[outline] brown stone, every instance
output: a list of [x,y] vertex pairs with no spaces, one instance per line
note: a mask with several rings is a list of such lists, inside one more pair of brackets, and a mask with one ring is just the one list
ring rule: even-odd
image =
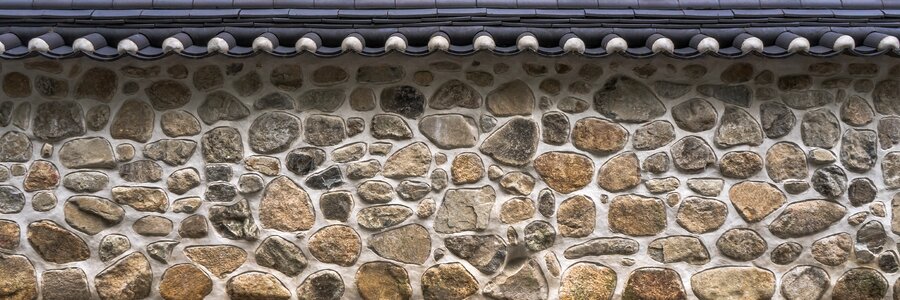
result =
[[425,143],[419,142],[415,142],[404,147],[396,151],[385,161],[382,173],[386,178],[396,178],[419,177],[426,175],[431,165],[432,161],[431,151]]
[[404,268],[398,265],[388,262],[377,261],[366,263],[359,267],[356,273],[356,285],[361,298],[367,300],[394,299],[403,300],[410,299],[413,293],[408,274]]
[[41,160],[37,160],[32,163],[25,177],[23,184],[24,190],[27,192],[32,192],[40,190],[46,190],[53,189],[58,186],[60,179],[60,175],[55,165],[49,161]]
[[632,194],[615,196],[610,204],[608,217],[609,227],[612,232],[617,232],[632,236],[651,236],[659,233],[666,229],[667,223],[665,204],[660,199],[640,196]]
[[90,250],[84,240],[73,233],[54,222],[49,220],[41,220],[29,224],[27,232],[27,239],[32,248],[46,261],[60,264],[87,260],[90,256]]
[[287,176],[281,176],[271,181],[266,187],[259,205],[259,217],[260,221],[264,227],[287,232],[309,230],[315,222],[315,216],[313,207],[309,197],[305,190],[300,187]]
[[596,208],[592,199],[582,195],[576,195],[561,202],[557,214],[557,222],[560,235],[564,237],[585,237],[593,233],[596,221]]
[[280,300],[287,300],[291,298],[291,292],[284,285],[281,281],[277,279],[274,275],[266,273],[253,271],[240,274],[229,279],[226,286],[229,298],[233,300],[253,300],[257,299]]
[[29,259],[24,256],[18,255],[8,255],[0,253],[0,298],[14,300],[25,300],[38,299],[37,280],[34,268]]
[[135,252],[121,259],[96,275],[94,282],[95,288],[100,299],[142,299],[150,296],[153,277],[150,263],[144,255],[139,252]]
[[310,236],[308,243],[308,247],[310,254],[320,261],[324,263],[336,264],[342,266],[350,266],[354,264],[358,258],[362,247],[359,235],[350,227],[343,225],[330,225],[320,229]]
[[626,152],[613,157],[604,163],[599,169],[597,180],[598,185],[605,190],[612,192],[620,192],[628,190],[638,186],[641,182],[640,163],[636,154],[632,152]]
[[678,210],[676,217],[677,223],[691,233],[700,234],[715,231],[725,223],[728,212],[726,204],[716,199],[699,197],[686,197]]
[[207,296],[212,290],[212,281],[203,271],[191,264],[180,264],[169,268],[164,273],[159,284],[159,292],[161,297],[167,300],[183,299],[186,300],[201,300]]
[[186,257],[193,262],[206,268],[211,274],[220,278],[225,278],[226,275],[231,273],[243,265],[247,258],[246,251],[237,246],[227,245],[205,245],[203,246],[192,246],[186,247],[183,251]]
[[785,195],[775,186],[769,183],[754,181],[745,181],[734,185],[729,191],[729,198],[734,207],[744,220],[751,223],[760,221],[776,210],[783,206],[787,199]]
[[151,187],[140,187],[118,186],[112,188],[112,199],[117,203],[130,206],[138,211],[147,212],[158,212],[162,213],[167,211],[168,206],[168,197],[162,189]]
[[456,156],[451,164],[451,178],[453,183],[458,185],[471,183],[475,183],[483,178],[485,173],[482,159],[477,154],[470,152],[465,152]]
[[725,299],[729,300],[748,299],[771,299],[775,292],[775,275],[770,271],[761,268],[753,267],[736,267],[720,267],[704,270],[693,275],[690,280],[693,291],[696,297],[702,300],[720,300]]
[[566,270],[563,275],[559,292],[559,300],[590,299],[611,299],[614,294],[617,278],[616,273],[610,268],[597,263],[585,262],[580,262],[573,265]]
[[432,243],[429,232],[425,227],[418,224],[409,224],[374,234],[367,241],[368,247],[379,256],[404,263],[421,265],[426,261],[431,254]]
[[424,299],[435,300],[463,300],[475,294],[479,288],[478,282],[466,269],[461,263],[447,263],[445,264],[437,264],[426,269],[422,276],[421,283]]
[[552,189],[560,193],[567,194],[581,189],[588,185],[591,181],[594,171],[593,161],[587,156],[571,152],[565,152],[554,151],[541,154],[534,160],[533,165],[535,170],[544,182]]
[[0,249],[9,250],[13,250],[17,248],[20,243],[20,239],[21,231],[19,225],[15,221],[9,220],[4,220],[0,219]]
[[572,131],[572,142],[576,148],[599,155],[608,155],[622,150],[628,140],[628,131],[621,125],[610,121],[592,117],[577,120]]
[[623,290],[622,295],[622,300],[639,300],[643,299],[666,300],[680,300],[687,299],[682,282],[681,278],[677,272],[668,268],[641,268],[631,272]]

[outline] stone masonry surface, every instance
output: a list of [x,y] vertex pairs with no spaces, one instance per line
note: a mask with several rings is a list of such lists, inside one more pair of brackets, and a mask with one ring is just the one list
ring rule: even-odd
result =
[[484,53],[466,57],[438,55],[411,59],[405,56],[276,59],[271,57],[186,59],[174,57],[152,62],[31,59],[0,64],[0,299],[790,299],[900,299],[897,237],[900,225],[900,63],[895,58],[768,59],[588,59],[572,56],[549,58],[528,54],[504,57]]

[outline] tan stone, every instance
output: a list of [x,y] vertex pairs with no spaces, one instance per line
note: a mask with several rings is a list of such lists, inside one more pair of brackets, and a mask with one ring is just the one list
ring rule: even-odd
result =
[[[389,259],[409,264],[422,264],[427,260],[431,253],[432,243],[429,232],[424,226],[417,224],[410,224],[391,229],[372,235],[367,242],[369,248],[373,250],[379,256]],[[349,251],[353,249],[345,249]]]
[[576,148],[585,151],[600,155],[608,155],[622,150],[628,140],[628,131],[621,125],[607,120],[591,117],[581,119],[576,122],[572,131],[572,142]]
[[112,199],[117,203],[130,206],[138,211],[145,212],[158,212],[162,213],[167,211],[168,205],[168,197],[163,189],[152,187],[143,187],[117,186],[112,189]]
[[588,197],[581,195],[577,195],[562,201],[559,207],[557,215],[557,222],[560,235],[567,237],[585,237],[591,234],[595,230],[596,214],[596,210],[594,202]]
[[32,192],[40,190],[45,190],[52,189],[58,186],[60,179],[60,175],[55,165],[49,161],[41,160],[37,160],[32,163],[24,180],[23,187],[26,192]]
[[587,156],[571,152],[560,152],[555,151],[544,153],[538,156],[533,163],[535,170],[544,182],[552,189],[560,193],[567,194],[581,189],[588,185],[591,181],[594,171],[593,161]]
[[699,272],[693,275],[690,280],[693,292],[700,300],[731,300],[754,299],[771,299],[775,291],[775,277],[772,272],[764,269],[753,267],[718,267]]
[[501,205],[500,212],[500,219],[503,224],[512,224],[527,220],[533,217],[535,212],[535,207],[533,201],[530,199],[522,197],[517,197],[506,201]]
[[632,152],[627,152],[618,155],[611,158],[600,167],[597,179],[599,186],[605,190],[612,192],[620,192],[628,190],[638,186],[641,182],[640,163],[636,154]]
[[744,181],[733,186],[729,191],[729,198],[737,211],[745,221],[752,223],[760,221],[779,208],[787,201],[786,196],[776,187],[770,183],[754,181]]
[[153,278],[150,263],[144,255],[139,252],[135,252],[121,259],[101,272],[95,277],[94,282],[95,288],[100,299],[118,300],[137,299],[142,299],[150,296]]
[[314,209],[307,193],[292,180],[286,176],[282,176],[273,180],[267,185],[259,205],[259,219],[264,227],[287,232],[307,230],[311,228],[315,221]]
[[7,255],[0,253],[0,298],[11,300],[30,300],[38,298],[37,281],[34,268],[31,262],[25,256],[17,255]]
[[426,175],[432,163],[432,157],[431,152],[426,144],[421,142],[415,142],[398,150],[385,161],[382,173],[386,178],[396,178],[419,177]]
[[463,184],[473,183],[477,182],[483,178],[485,172],[482,159],[477,154],[470,152],[462,153],[456,156],[451,164],[451,178],[454,184],[458,185]]
[[163,275],[159,284],[159,290],[160,296],[167,300],[201,300],[209,294],[212,290],[212,281],[203,271],[191,264],[179,264],[167,269]]
[[559,292],[559,300],[565,300],[588,299],[611,299],[614,294],[617,278],[615,271],[605,266],[596,263],[584,262],[580,262],[571,266],[564,272]]
[[424,299],[431,300],[463,300],[475,294],[479,288],[478,283],[471,273],[469,273],[463,265],[459,263],[447,263],[445,264],[437,264],[426,269],[422,276],[421,283]]
[[609,227],[612,232],[618,232],[633,236],[650,236],[658,234],[664,230],[667,226],[665,205],[660,199],[641,196],[632,194],[620,195],[613,198],[610,204],[608,217]]
[[407,272],[404,268],[396,264],[380,261],[364,263],[356,272],[356,285],[360,296],[366,300],[396,299],[401,300],[410,299],[413,293]]
[[32,248],[46,261],[60,264],[87,260],[90,256],[90,250],[84,240],[65,228],[54,222],[49,220],[41,220],[29,224],[27,234],[27,239]]
[[19,225],[15,221],[9,220],[0,220],[0,249],[13,250],[18,247],[20,243],[20,238],[21,232]]
[[204,267],[213,275],[223,278],[228,274],[234,271],[246,262],[247,252],[239,247],[228,245],[206,245],[204,246],[193,246],[187,247],[183,250],[186,257],[192,261]]
[[671,269],[665,268],[641,268],[631,272],[621,296],[623,300],[639,300],[643,299],[664,300],[678,300],[687,299],[685,293],[681,278],[677,272]]
[[271,274],[259,272],[246,272],[231,278],[227,283],[227,292],[231,300],[254,300],[258,299],[277,300],[286,300],[291,298],[291,293],[284,285],[281,281]]
[[336,264],[342,266],[350,266],[354,264],[358,258],[362,247],[359,235],[350,227],[343,225],[332,225],[321,228],[317,231],[309,238],[308,245],[308,250],[315,258],[324,263]]
[[765,157],[765,163],[766,170],[770,178],[777,183],[788,179],[805,179],[808,175],[807,157],[801,148],[795,144],[790,142],[780,142],[771,146],[767,151]]

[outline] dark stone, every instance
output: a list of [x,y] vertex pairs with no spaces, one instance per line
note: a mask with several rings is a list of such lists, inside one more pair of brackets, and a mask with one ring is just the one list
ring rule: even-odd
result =
[[251,213],[249,202],[245,199],[230,205],[218,205],[212,206],[209,210],[209,219],[213,227],[224,237],[230,239],[242,239],[250,241],[256,240],[259,233],[258,228]]
[[207,94],[204,102],[197,108],[197,113],[200,119],[206,124],[211,125],[219,121],[235,121],[244,119],[250,114],[249,110],[236,96],[224,91],[215,91]]
[[344,182],[342,178],[342,173],[339,167],[335,165],[317,173],[308,176],[305,181],[306,186],[313,189],[330,189],[342,185]]
[[549,248],[554,245],[556,238],[556,230],[548,222],[542,221],[533,221],[526,226],[524,230],[524,235],[525,246],[532,251],[541,251]]
[[288,153],[285,160],[285,168],[298,175],[307,175],[319,167],[325,160],[325,153],[322,149],[310,147],[301,148],[295,149]]
[[507,245],[501,238],[495,235],[463,235],[461,236],[453,236],[447,237],[444,241],[447,250],[456,256],[467,261],[474,267],[483,273],[488,274],[495,273],[503,265],[506,260],[507,254]]
[[261,97],[254,103],[254,109],[259,110],[293,110],[295,100],[289,94],[281,92],[274,92]]
[[145,143],[152,137],[155,119],[155,113],[152,107],[145,102],[137,100],[129,100],[124,102],[115,116],[110,127],[110,134],[113,139],[129,139],[138,142]]
[[204,194],[204,198],[208,201],[213,202],[229,202],[233,200],[238,195],[236,187],[230,183],[226,182],[213,182],[206,185],[206,190]]
[[791,263],[795,261],[802,253],[803,247],[799,243],[793,242],[785,242],[775,247],[770,254],[770,258],[773,263],[780,265],[786,265]]
[[69,88],[68,81],[60,79],[41,75],[35,76],[34,87],[42,97],[53,99],[62,99],[67,97]]
[[484,140],[479,148],[481,152],[491,157],[501,163],[514,166],[522,166],[530,163],[531,159],[535,154],[538,142],[538,126],[534,121],[524,118],[513,118],[498,129]]
[[307,143],[317,146],[333,146],[339,144],[345,137],[345,128],[343,119],[337,116],[316,114],[307,117],[304,125],[305,139]]
[[160,181],[162,176],[162,169],[156,162],[149,160],[139,160],[132,162],[123,164],[119,166],[119,174],[122,179],[129,182],[143,183],[156,182]]
[[33,120],[32,132],[36,138],[50,142],[55,142],[68,138],[84,135],[85,129],[82,107],[76,102],[72,101],[51,101],[38,104],[36,108],[36,113]]
[[291,144],[299,138],[300,132],[300,125],[296,117],[283,112],[268,112],[261,115],[254,120],[251,125],[248,132],[248,142],[251,149],[257,153],[266,154],[272,154],[282,152],[290,148]]
[[847,178],[845,172],[838,166],[831,165],[819,169],[815,171],[811,179],[812,187],[819,193],[824,196],[833,198],[842,195],[845,191],[847,187]]
[[749,107],[752,93],[750,88],[744,85],[717,85],[705,84],[697,87],[697,91],[704,96],[712,97],[726,103],[743,107]]
[[555,112],[551,112],[544,114],[541,120],[542,130],[541,130],[543,142],[547,144],[556,145],[563,145],[568,141],[570,126],[568,119],[563,113]]
[[784,103],[788,106],[795,109],[807,109],[824,106],[835,101],[835,95],[827,91],[821,90],[807,90],[809,91],[795,92],[789,92],[783,93],[781,98]]
[[851,182],[847,191],[848,193],[848,199],[853,206],[859,206],[870,203],[876,198],[878,189],[870,178],[854,178]]
[[660,148],[672,142],[675,138],[674,127],[668,121],[658,120],[643,125],[634,131],[632,146],[637,150],[652,150]]
[[300,95],[297,101],[296,108],[299,111],[310,111],[333,112],[337,110],[345,101],[346,95],[343,89],[315,89],[307,91]]
[[92,106],[86,113],[85,118],[86,127],[91,130],[95,131],[99,131],[106,127],[109,121],[111,113],[109,105],[104,104]]
[[97,67],[93,67],[85,72],[84,74],[78,82],[75,89],[75,96],[80,99],[84,99],[84,98],[97,100],[101,102],[109,102],[115,94],[118,86],[116,73],[113,71],[105,68]]
[[796,117],[791,109],[779,102],[767,102],[760,105],[760,120],[764,131],[769,138],[778,138],[787,135],[792,129],[796,123]]
[[425,97],[417,88],[410,86],[403,85],[384,88],[380,95],[380,102],[382,110],[386,112],[396,113],[407,118],[415,119],[424,113],[425,105]]
[[594,94],[594,104],[597,111],[607,117],[615,121],[630,123],[639,123],[648,121],[661,116],[665,113],[666,109],[661,101],[657,97],[646,85],[632,78],[621,76],[617,76],[609,79],[599,91]]
[[674,143],[671,147],[670,151],[676,168],[684,172],[691,173],[697,173],[701,172],[707,167],[714,164],[717,159],[713,150],[702,138],[695,136],[687,136]]
[[230,127],[216,127],[206,132],[203,136],[201,142],[202,153],[207,163],[239,163],[243,158],[243,145],[240,133],[237,129]]
[[877,136],[875,132],[871,130],[865,130],[849,129],[844,132],[841,143],[840,153],[840,157],[842,165],[851,171],[858,172],[865,172],[870,170],[875,166],[877,159]]
[[280,64],[273,69],[270,74],[270,82],[278,89],[285,91],[294,91],[302,87],[303,81],[302,70],[300,66],[296,64]]
[[780,90],[785,91],[801,91],[809,89],[812,85],[812,77],[805,74],[799,75],[788,75],[779,77],[777,81],[777,85]]
[[809,111],[803,116],[803,120],[801,124],[801,136],[804,143],[808,147],[831,148],[835,146],[841,135],[839,122],[836,116],[830,110],[824,109]]
[[233,175],[233,171],[230,165],[226,164],[209,164],[205,166],[205,173],[208,181],[230,181]]
[[429,102],[429,107],[440,110],[451,109],[455,107],[470,108],[477,108],[481,107],[482,99],[481,95],[471,87],[459,80],[454,79],[448,81],[440,86],[435,92]]
[[325,219],[339,221],[343,222],[347,220],[352,212],[354,201],[351,193],[344,191],[336,191],[332,192],[329,192],[322,194],[319,200],[319,208],[322,214]]
[[696,132],[705,131],[711,129],[715,126],[717,119],[717,113],[714,107],[708,101],[698,98],[693,99],[680,103],[672,107],[672,117],[678,127],[689,132]]
[[145,90],[146,95],[155,109],[160,111],[179,108],[185,105],[190,101],[192,93],[188,87],[182,83],[174,80],[160,80],[154,82],[148,87]]

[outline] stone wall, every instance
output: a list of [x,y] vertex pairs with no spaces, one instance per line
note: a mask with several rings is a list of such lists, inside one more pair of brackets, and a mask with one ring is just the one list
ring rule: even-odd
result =
[[175,57],[149,62],[127,59],[104,63],[83,59],[53,61],[40,58],[3,62],[0,124],[0,299],[104,298],[233,299],[460,299],[465,297],[511,299],[878,299],[891,297],[899,265],[894,240],[900,226],[889,219],[898,212],[900,176],[900,64],[893,58],[816,60],[798,56],[783,60],[717,60],[542,58],[530,55],[499,57],[485,54],[462,58],[445,56],[317,59],[313,57],[187,60]]

